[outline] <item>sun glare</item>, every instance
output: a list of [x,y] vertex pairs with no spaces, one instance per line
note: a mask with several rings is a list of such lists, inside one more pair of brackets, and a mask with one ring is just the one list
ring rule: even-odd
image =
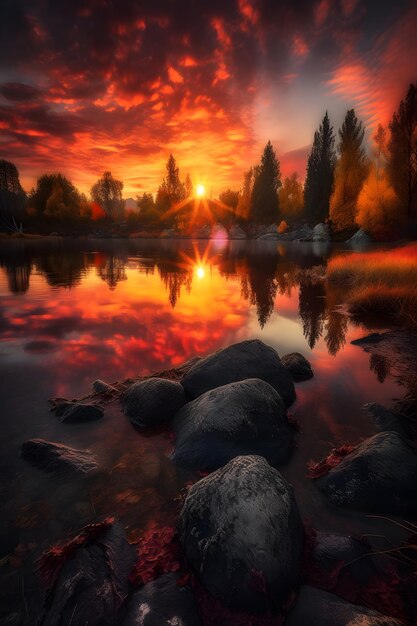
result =
[[205,194],[205,189],[204,185],[200,184],[199,183],[196,187],[196,193],[197,197],[203,197]]
[[196,269],[196,274],[199,279],[200,279],[204,278],[205,274],[205,270],[203,266],[198,266]]

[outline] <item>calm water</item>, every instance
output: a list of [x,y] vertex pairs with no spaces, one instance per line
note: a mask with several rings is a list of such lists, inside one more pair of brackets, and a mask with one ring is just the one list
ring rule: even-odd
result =
[[[53,396],[76,397],[88,393],[95,378],[113,381],[175,366],[195,355],[204,355],[233,342],[256,337],[276,348],[279,354],[300,350],[312,363],[316,377],[297,386],[298,401],[290,410],[301,425],[296,452],[282,472],[294,485],[302,516],[317,527],[338,531],[363,532],[388,531],[384,526],[362,515],[338,512],[325,504],[305,475],[309,460],[321,458],[330,448],[346,442],[354,443],[375,432],[370,418],[360,410],[363,403],[376,400],[389,406],[402,391],[360,348],[350,345],[350,341],[373,330],[353,323],[337,309],[341,295],[299,276],[299,270],[323,263],[343,251],[322,244],[227,243],[108,240],[86,241],[0,241],[0,394],[2,451],[0,463],[1,528],[0,533],[1,615],[22,611],[21,622],[31,623],[39,601],[39,585],[33,573],[33,560],[51,543],[104,514],[117,514],[123,521],[131,538],[135,538],[144,525],[171,523],[177,506],[174,500],[186,481],[196,476],[176,469],[167,459],[172,444],[166,434],[145,437],[134,430],[115,404],[108,407],[103,421],[82,425],[62,425],[49,413],[48,398]],[[19,457],[21,442],[32,437],[40,437],[78,447],[89,447],[98,454],[101,469],[98,475],[82,480],[54,478],[26,465]]]

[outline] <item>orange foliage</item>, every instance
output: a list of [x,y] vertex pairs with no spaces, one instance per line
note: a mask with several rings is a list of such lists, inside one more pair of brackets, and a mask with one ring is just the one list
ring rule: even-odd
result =
[[359,226],[374,236],[385,236],[393,233],[405,220],[405,215],[400,210],[399,202],[394,190],[390,185],[384,171],[378,171],[373,165],[370,169],[368,177],[364,184],[357,201],[357,213],[356,220]]

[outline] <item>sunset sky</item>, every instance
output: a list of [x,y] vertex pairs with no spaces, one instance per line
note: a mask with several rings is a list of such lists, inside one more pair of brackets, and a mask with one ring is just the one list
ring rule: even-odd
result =
[[274,0],[143,0],[1,0],[0,39],[0,157],[17,163],[25,189],[30,189],[39,174],[60,170],[86,193],[105,168],[125,182],[125,198],[146,191],[155,192],[164,174],[164,165],[171,151],[177,159],[182,177],[189,171],[195,184],[201,182],[215,194],[227,186],[240,187],[243,170],[257,162],[264,144],[271,139],[281,161],[284,175],[296,169],[304,178],[305,164],[314,131],[327,107],[335,126],[339,125],[347,108],[354,106],[370,131],[377,122],[386,123],[411,81],[416,80],[417,36],[417,11],[415,3],[402,0],[327,0],[282,2]]

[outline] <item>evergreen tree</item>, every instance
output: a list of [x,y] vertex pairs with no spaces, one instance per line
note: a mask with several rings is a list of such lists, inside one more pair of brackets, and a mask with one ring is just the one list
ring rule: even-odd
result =
[[324,222],[329,214],[330,198],[333,190],[335,159],[334,142],[335,138],[327,111],[326,112],[319,129],[315,132],[312,149],[308,160],[307,171],[304,194],[304,201],[305,213],[307,220],[313,224]]
[[186,192],[184,184],[181,181],[179,175],[179,169],[176,163],[175,159],[171,153],[168,160],[166,166],[167,174],[165,180],[164,180],[166,192],[169,198],[169,201],[171,205],[181,201],[186,198]]
[[244,174],[243,186],[239,196],[238,204],[236,210],[236,216],[240,219],[244,220],[248,219],[252,193],[254,181],[259,173],[259,166],[249,168]]
[[410,85],[405,100],[401,101],[398,110],[394,115],[389,125],[391,134],[388,148],[389,152],[388,159],[388,173],[392,184],[401,204],[409,217],[417,218],[417,82]]
[[8,226],[12,226],[15,218],[21,219],[23,216],[26,198],[25,193],[22,188],[19,179],[19,174],[17,168],[13,163],[4,160],[0,160],[0,227]]
[[365,131],[362,122],[357,119],[354,109],[349,109],[346,114],[342,127],[339,131],[339,144],[338,149],[340,157],[335,170],[334,190],[330,204],[330,216],[333,227],[337,231],[354,228],[356,222],[357,200],[368,173],[368,162],[363,145]]
[[279,221],[279,207],[278,190],[281,185],[280,172],[280,165],[275,152],[269,140],[262,155],[258,174],[253,185],[249,215],[251,221],[258,224],[270,224]]

